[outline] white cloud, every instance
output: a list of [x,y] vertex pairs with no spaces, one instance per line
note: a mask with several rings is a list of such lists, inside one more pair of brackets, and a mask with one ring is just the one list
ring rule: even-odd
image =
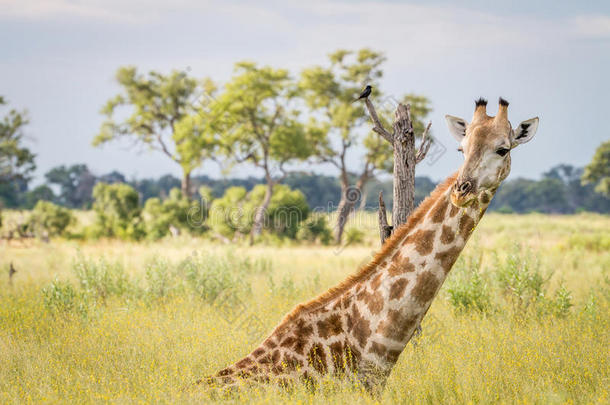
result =
[[610,38],[610,16],[598,15],[589,15],[587,16],[579,16],[574,18],[572,22],[573,26],[573,31],[576,35],[588,38]]

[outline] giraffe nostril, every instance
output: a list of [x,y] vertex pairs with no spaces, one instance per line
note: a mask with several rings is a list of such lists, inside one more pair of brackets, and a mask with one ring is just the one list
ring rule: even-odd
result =
[[462,183],[461,183],[459,187],[458,186],[458,191],[463,194],[467,193],[468,192],[472,189],[472,184],[470,181],[466,181]]

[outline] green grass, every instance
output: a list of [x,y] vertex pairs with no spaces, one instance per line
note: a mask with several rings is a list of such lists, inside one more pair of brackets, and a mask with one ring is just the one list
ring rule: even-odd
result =
[[[225,246],[201,239],[184,237],[152,243],[54,241],[49,244],[33,241],[0,244],[0,403],[182,402],[327,403],[608,403],[610,399],[610,280],[610,217],[597,215],[558,216],[489,214],[484,218],[423,323],[423,333],[416,346],[408,345],[391,375],[385,390],[375,398],[349,382],[327,379],[315,393],[301,387],[286,392],[274,386],[250,387],[220,399],[204,391],[184,392],[180,390],[199,377],[206,376],[247,354],[295,304],[325,290],[364,264],[377,247],[374,215],[363,215],[356,226],[365,231],[365,243],[340,248],[286,244],[282,246]],[[536,273],[543,277],[543,297],[532,298],[530,292],[537,288]],[[10,287],[5,270],[11,260],[18,271]]]

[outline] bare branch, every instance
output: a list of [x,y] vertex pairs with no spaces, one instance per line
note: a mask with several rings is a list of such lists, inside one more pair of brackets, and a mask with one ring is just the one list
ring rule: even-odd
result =
[[[239,157],[235,157],[235,162],[239,164],[240,163],[242,163],[250,159],[254,158],[254,154],[252,153],[250,153],[245,156],[240,158]],[[255,162],[253,162],[254,165],[258,164]]]
[[431,126],[432,122],[429,122],[424,131],[422,135],[422,142],[416,156],[416,164],[420,163],[426,156],[429,150],[431,145],[432,139],[429,135],[429,130]]
[[329,157],[327,157],[321,156],[323,157],[319,157],[319,161],[323,163],[329,163],[336,167],[336,168],[341,169],[341,168],[340,164],[333,159]]
[[161,148],[160,150],[169,157],[173,160],[178,163],[180,163],[178,159],[177,160],[169,150],[162,138],[161,134],[157,134],[156,136],[158,144],[159,144]]
[[388,132],[383,126],[381,122],[371,101],[366,97],[365,103],[371,117],[375,125],[373,128],[374,131],[385,138],[388,142],[393,143],[393,135]]
[[387,218],[386,207],[383,198],[383,192],[380,190],[379,195],[378,221],[380,235],[381,245],[383,245],[386,239],[391,235],[392,231],[392,227],[388,225]]

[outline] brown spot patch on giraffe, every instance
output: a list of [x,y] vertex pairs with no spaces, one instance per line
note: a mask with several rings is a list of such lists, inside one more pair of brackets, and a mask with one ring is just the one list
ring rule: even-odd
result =
[[398,350],[388,350],[387,356],[387,360],[392,363],[396,363],[402,351]]
[[382,278],[382,274],[380,273],[372,280],[371,285],[371,289],[373,290],[377,290],[379,287],[381,283]]
[[266,353],[265,355],[257,359],[258,364],[263,365],[271,364],[272,362],[272,357],[270,353]]
[[464,239],[467,239],[471,232],[473,231],[474,227],[474,220],[468,215],[464,214],[460,219],[459,224],[459,231],[461,235]]
[[449,202],[447,199],[440,199],[437,204],[433,207],[429,215],[428,215],[431,219],[433,223],[438,223],[442,222],[445,217],[445,215],[447,210],[447,206]]
[[280,346],[285,347],[292,347],[296,341],[296,338],[293,336],[287,336],[280,344]]
[[342,332],[343,330],[340,314],[333,314],[327,318],[317,322],[318,332],[319,336],[324,339],[328,339],[329,337],[334,336]]
[[435,255],[435,258],[440,261],[441,265],[443,269],[446,274],[451,270],[451,268],[457,259],[460,253],[461,253],[461,249],[455,246],[448,249],[440,252]]
[[313,332],[313,326],[304,320],[300,319],[296,322],[296,326],[295,331],[296,336],[301,336],[306,337],[310,336]]
[[273,340],[272,336],[271,338],[270,336],[269,338],[265,340],[263,344],[267,347],[271,348],[272,349],[276,347],[277,345]]
[[239,368],[243,368],[252,364],[253,362],[252,358],[246,357],[244,358],[235,364],[235,367]]
[[440,282],[436,276],[432,272],[428,271],[424,271],[418,275],[416,280],[416,284],[412,290],[411,293],[416,300],[423,304],[429,302],[434,296],[440,285]]
[[366,304],[369,310],[373,314],[378,314],[383,308],[384,303],[382,295],[380,291],[374,291],[373,293],[369,293],[366,291],[362,291],[357,298]]
[[395,262],[392,262],[388,269],[388,274],[393,277],[394,276],[400,275],[402,273],[402,269],[400,265],[399,267],[399,264]]
[[415,266],[412,262],[411,264],[410,260],[407,258],[400,263],[400,264],[404,272],[407,273],[415,271]]
[[487,192],[483,192],[480,197],[480,200],[481,204],[485,205],[489,203],[491,201],[491,197],[490,196]]
[[330,354],[331,356],[335,372],[340,371],[344,371],[345,367],[344,356],[344,351],[343,342],[339,341],[329,345]]
[[303,355],[307,344],[309,341],[307,337],[305,336],[298,335],[297,334],[295,343],[293,348],[294,352],[300,355]]
[[258,348],[252,352],[252,354],[253,356],[258,358],[259,357],[266,353],[266,350],[261,347]]
[[351,313],[348,317],[348,329],[360,345],[362,347],[364,347],[368,338],[372,333],[369,320],[365,319],[360,313],[355,305],[353,305]]
[[388,269],[388,274],[392,277],[400,275],[404,273],[407,273],[415,271],[415,264],[411,263],[408,257],[404,257],[399,261],[394,261]]
[[398,310],[390,310],[385,320],[380,323],[377,330],[378,333],[388,338],[401,342],[405,340],[410,330],[416,327],[417,315],[407,314],[403,314]]
[[455,238],[455,231],[450,227],[451,226],[443,225],[441,234],[440,239],[440,241],[444,244],[448,244],[452,243]]
[[389,297],[390,300],[398,299],[402,297],[406,287],[408,284],[408,280],[404,278],[401,278],[394,282],[390,288]]
[[459,212],[460,208],[455,206],[456,205],[451,204],[451,208],[449,214],[450,217],[453,217]]
[[277,364],[279,362],[281,355],[280,351],[279,350],[275,350],[272,354],[272,355],[271,359],[273,364]]
[[373,353],[380,357],[385,357],[387,352],[387,347],[384,345],[377,342],[373,341],[370,348],[369,349],[369,353]]
[[221,370],[215,375],[220,376],[225,376],[229,375],[233,373],[233,371],[231,367],[227,367],[227,368]]
[[433,249],[433,245],[435,230],[418,230],[405,239],[405,244],[414,244],[417,252],[422,256],[431,253]]
[[309,365],[313,367],[317,371],[321,374],[325,374],[328,368],[326,361],[327,361],[325,352],[323,347],[315,343],[311,348],[308,354],[308,361]]

